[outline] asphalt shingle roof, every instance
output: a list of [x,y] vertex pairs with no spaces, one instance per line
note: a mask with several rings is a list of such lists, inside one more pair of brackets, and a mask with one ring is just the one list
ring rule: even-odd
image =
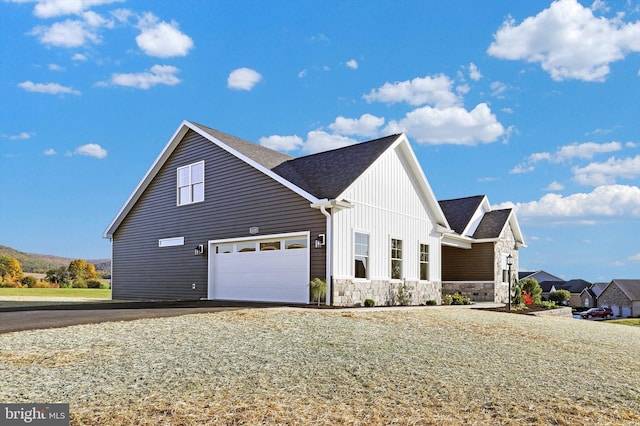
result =
[[278,151],[270,149],[249,141],[219,131],[197,123],[191,122],[191,123],[233,149],[268,169],[272,169],[286,161],[295,158]]
[[613,280],[630,298],[630,300],[635,301],[640,300],[640,280],[628,279],[615,279]]
[[392,144],[401,136],[397,134],[341,148],[296,158],[208,127],[197,123],[191,123],[245,156],[269,169],[300,188],[320,199],[334,199],[352,183]]
[[498,210],[486,212],[480,222],[473,235],[473,238],[477,239],[490,238],[498,238],[500,235],[511,213],[511,209],[501,209],[503,210]]
[[386,137],[341,148],[289,160],[278,165],[271,170],[277,174],[320,199],[334,199],[338,196],[362,174],[384,152],[398,139],[399,135],[392,135]]
[[440,206],[443,211],[450,226],[456,233],[461,234],[464,230],[485,197],[482,195],[478,195],[469,197],[439,201]]

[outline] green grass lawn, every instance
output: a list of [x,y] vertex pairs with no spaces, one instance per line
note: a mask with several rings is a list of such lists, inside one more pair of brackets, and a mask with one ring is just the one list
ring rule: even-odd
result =
[[28,296],[51,297],[74,297],[81,298],[104,299],[111,299],[111,289],[89,289],[67,288],[0,288],[0,298],[3,296]]
[[606,322],[608,323],[619,324],[624,325],[640,327],[640,318],[630,318],[628,319],[624,319],[610,320]]

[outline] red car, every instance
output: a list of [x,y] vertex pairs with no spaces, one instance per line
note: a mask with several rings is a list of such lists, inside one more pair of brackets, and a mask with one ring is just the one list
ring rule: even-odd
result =
[[613,316],[613,312],[610,308],[606,307],[608,308],[592,308],[586,311],[580,313],[581,317],[584,318],[609,318]]

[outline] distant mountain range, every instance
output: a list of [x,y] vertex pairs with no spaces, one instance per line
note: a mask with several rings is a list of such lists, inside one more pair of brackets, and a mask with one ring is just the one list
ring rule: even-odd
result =
[[[46,273],[46,271],[63,266],[67,267],[73,259],[50,255],[28,253],[22,252],[6,246],[0,245],[0,256],[7,256],[15,258],[19,261],[24,272],[31,273]],[[83,259],[95,266],[97,272],[101,274],[110,274],[111,268],[111,259]]]

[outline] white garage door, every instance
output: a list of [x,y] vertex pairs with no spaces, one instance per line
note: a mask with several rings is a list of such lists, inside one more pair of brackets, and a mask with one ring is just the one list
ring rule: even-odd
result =
[[309,241],[308,234],[287,236],[272,236],[246,240],[228,240],[209,243],[209,298],[223,300],[263,301],[297,303],[309,303]]

